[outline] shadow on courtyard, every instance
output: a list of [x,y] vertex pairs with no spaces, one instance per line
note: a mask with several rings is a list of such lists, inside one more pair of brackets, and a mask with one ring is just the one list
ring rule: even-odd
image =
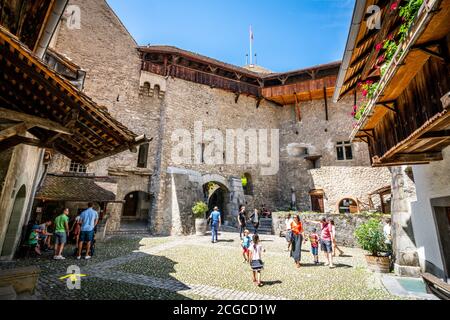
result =
[[[66,280],[60,280],[59,278],[66,275],[69,267],[78,266],[82,275],[85,269],[89,272],[89,268],[116,258],[129,255],[142,248],[141,241],[149,238],[135,237],[114,237],[101,242],[97,242],[92,260],[77,260],[74,255],[75,245],[70,243],[64,250],[65,260],[57,261],[53,259],[54,251],[43,252],[42,256],[32,255],[8,262],[0,262],[0,270],[35,266],[39,267],[40,271],[36,298],[44,300],[192,300],[176,291],[185,291],[191,289],[187,285],[174,278],[171,274],[175,273],[176,262],[165,257],[152,255],[143,253],[139,258],[151,258],[157,261],[158,269],[154,268],[155,274],[148,274],[150,278],[161,278],[161,282],[154,286],[146,286],[145,281],[139,281],[139,277],[146,272],[131,268],[127,270],[123,269],[122,265],[114,266],[110,269],[106,268],[102,268],[103,275],[96,277],[95,273],[82,278],[81,290],[68,290]],[[113,276],[115,271],[130,274],[128,281],[120,281]],[[140,260],[132,260],[128,264],[125,260],[124,265],[129,266]],[[143,271],[147,271],[147,267],[141,263],[139,267]],[[110,278],[108,275],[109,269],[112,273]],[[171,287],[170,291],[162,288]],[[154,245],[148,245],[149,249]]]

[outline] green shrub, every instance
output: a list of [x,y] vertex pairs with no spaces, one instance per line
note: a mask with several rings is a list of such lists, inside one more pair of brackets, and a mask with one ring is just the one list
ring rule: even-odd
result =
[[363,224],[356,228],[355,233],[355,237],[359,245],[365,250],[369,252],[374,256],[379,256],[383,252],[387,251],[383,229],[382,222],[378,219],[370,219],[369,221]]
[[192,211],[194,215],[195,218],[200,219],[204,219],[206,214],[208,211],[208,206],[205,202],[201,201],[199,201],[193,206]]

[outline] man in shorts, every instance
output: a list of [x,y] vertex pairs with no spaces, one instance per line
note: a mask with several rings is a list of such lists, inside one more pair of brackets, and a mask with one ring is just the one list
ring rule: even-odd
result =
[[62,255],[63,250],[68,238],[69,232],[69,224],[68,226],[69,219],[68,217],[69,213],[69,209],[66,208],[62,214],[58,216],[55,220],[55,253],[54,260],[66,260]]
[[325,218],[320,221],[307,221],[309,222],[317,224],[321,226],[321,235],[320,237],[321,249],[324,253],[326,258],[326,261],[325,266],[329,266],[330,268],[334,268],[333,261],[333,241],[334,241],[333,237],[332,226],[330,222]]
[[92,242],[94,238],[94,230],[99,220],[97,211],[93,209],[93,203],[88,203],[88,209],[82,212],[80,216],[81,222],[81,230],[78,248],[77,260],[81,260],[81,254],[83,246],[85,242],[87,246],[85,259],[87,260],[91,259],[90,251]]

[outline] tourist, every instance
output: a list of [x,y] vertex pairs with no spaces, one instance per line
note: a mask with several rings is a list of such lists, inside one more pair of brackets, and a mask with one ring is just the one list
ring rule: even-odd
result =
[[246,221],[247,219],[245,209],[246,211],[246,207],[244,206],[240,206],[238,217],[239,228],[240,232],[240,238],[242,241],[244,232],[246,229]]
[[339,251],[339,256],[341,256],[345,253],[338,247],[337,243],[336,230],[336,229],[334,220],[330,220],[330,223],[332,227],[332,231],[333,247],[333,257],[336,257],[336,251]]
[[255,230],[255,234],[258,234],[258,230],[260,223],[260,217],[258,209],[254,209],[254,213],[253,214],[250,218],[251,221]]
[[286,235],[285,236],[288,243],[288,248],[287,250],[289,253],[291,245],[292,241],[292,232],[291,225],[293,221],[292,215],[290,214],[288,214],[285,221],[286,233]]
[[385,222],[385,226],[383,227],[383,231],[385,239],[385,243],[387,248],[388,254],[390,257],[392,254],[392,229],[391,224],[392,222],[390,218],[387,218]]
[[70,231],[74,237],[75,242],[77,249],[78,247],[80,234],[81,232],[81,217],[79,214],[75,219],[71,229]]
[[40,252],[39,237],[39,232],[40,228],[38,225],[34,225],[32,229],[27,241],[27,245],[34,249],[34,250],[38,256],[42,255],[41,250]]
[[69,209],[66,208],[62,214],[58,216],[55,220],[55,251],[54,260],[64,260],[66,259],[62,256],[63,250],[69,236],[69,224],[68,226],[69,219],[68,214],[69,216]]
[[81,221],[81,230],[78,248],[77,259],[80,260],[83,247],[83,244],[86,243],[87,247],[85,259],[87,260],[91,259],[90,250],[91,244],[93,240],[94,236],[94,230],[98,222],[98,215],[97,211],[93,209],[93,203],[88,203],[88,209],[82,212],[80,217]]
[[260,241],[259,237],[257,234],[253,235],[253,244],[250,248],[249,253],[250,263],[252,270],[253,280],[254,284],[260,287],[262,286],[261,277],[261,272],[264,268],[264,264],[262,260],[262,253],[265,252],[265,251],[260,243]]
[[265,204],[263,204],[261,211],[262,216],[265,218],[271,218],[272,216],[271,212],[268,210]]
[[42,244],[41,249],[42,247],[43,251],[48,251],[52,249],[51,242],[51,238],[53,234],[52,234],[48,232],[48,228],[52,225],[52,222],[53,221],[49,220],[44,223],[39,225],[39,239]]
[[243,234],[244,236],[242,240],[241,244],[243,251],[244,263],[250,263],[249,250],[251,245],[252,239],[250,236],[250,234],[249,230],[245,230]]
[[326,261],[325,266],[329,266],[330,268],[334,268],[333,261],[333,239],[332,226],[326,218],[324,218],[320,221],[307,221],[309,222],[317,224],[321,226],[321,235],[320,237],[321,249],[324,253],[326,258]]
[[214,209],[209,218],[210,221],[211,219],[212,242],[213,243],[217,243],[218,241],[218,230],[220,229],[222,221],[221,220],[221,214],[218,207],[214,207]]
[[299,215],[295,215],[293,220],[291,224],[292,235],[291,240],[291,256],[294,260],[297,267],[298,268],[302,267],[301,266],[301,251],[303,239],[304,237],[303,232],[303,226],[301,221]]
[[314,257],[314,262],[317,266],[319,263],[319,246],[320,238],[318,234],[317,235],[317,230],[318,229],[314,228],[309,236],[309,240],[311,245],[311,252]]

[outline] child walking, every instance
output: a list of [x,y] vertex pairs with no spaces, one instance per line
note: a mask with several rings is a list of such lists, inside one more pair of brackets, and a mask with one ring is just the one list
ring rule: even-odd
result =
[[243,251],[244,263],[250,263],[250,259],[249,252],[251,244],[252,239],[249,234],[250,234],[249,230],[245,230],[243,234],[243,238],[241,244]]
[[264,264],[262,260],[262,252],[266,252],[265,251],[260,243],[260,241],[259,237],[256,233],[253,237],[253,245],[251,246],[249,251],[250,255],[250,264],[252,269],[253,279],[254,284],[258,286],[258,287],[262,287],[263,286],[261,280],[261,272],[264,268]]
[[310,234],[309,238],[311,245],[311,251],[314,257],[314,262],[317,266],[319,263],[319,245],[320,239],[317,233],[317,229],[314,228],[312,233]]

